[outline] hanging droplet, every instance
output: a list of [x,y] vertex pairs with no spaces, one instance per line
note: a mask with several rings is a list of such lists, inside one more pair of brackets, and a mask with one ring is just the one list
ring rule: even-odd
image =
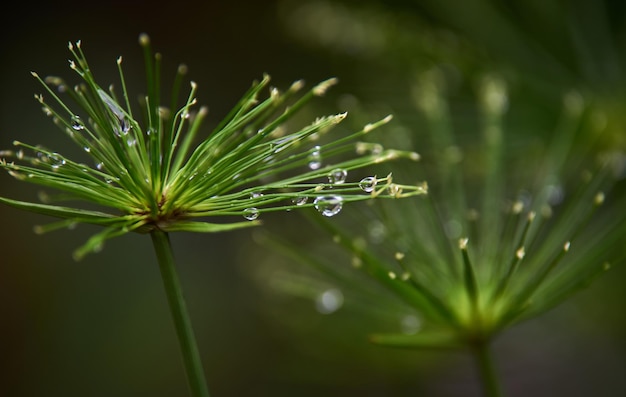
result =
[[311,152],[308,157],[308,167],[312,170],[316,170],[320,168],[322,164],[321,150],[321,146],[315,146],[311,151]]
[[332,184],[342,184],[346,181],[347,175],[347,171],[344,169],[335,169],[331,171],[331,172],[328,176],[329,182]]
[[91,150],[89,146],[84,146],[83,148],[85,152],[89,153]]
[[259,214],[259,212],[257,208],[251,207],[253,208],[248,208],[243,211],[243,215],[245,219],[250,220],[254,220],[258,218]]
[[306,196],[297,196],[299,197],[294,197],[292,200],[293,204],[294,204],[297,206],[301,206],[307,203],[308,199],[308,197]]
[[364,178],[359,182],[359,186],[363,191],[367,193],[371,193],[375,189],[377,182],[377,181],[376,177],[369,176],[371,177],[366,177]]
[[73,129],[77,131],[84,130],[85,127],[82,121],[79,116],[76,115],[71,117],[71,125]]
[[263,197],[263,193],[259,192],[252,192],[250,195],[251,198],[254,199]]
[[317,210],[323,215],[329,217],[333,216],[337,214],[341,211],[343,203],[343,199],[339,196],[319,196],[314,201],[314,205]]
[[101,171],[102,170],[104,169],[104,163],[100,162],[96,164],[96,168]]

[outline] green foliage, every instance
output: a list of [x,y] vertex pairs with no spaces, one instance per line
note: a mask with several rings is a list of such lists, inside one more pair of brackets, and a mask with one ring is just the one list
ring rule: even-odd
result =
[[[48,203],[38,204],[0,198],[0,202],[25,210],[64,219],[58,223],[38,228],[42,232],[82,223],[96,224],[106,227],[75,252],[76,259],[100,248],[105,240],[131,232],[149,233],[156,228],[163,231],[218,232],[259,225],[258,217],[265,212],[314,207],[324,215],[331,216],[340,211],[344,203],[379,197],[394,198],[426,193],[422,185],[406,186],[393,183],[391,175],[365,180],[370,186],[364,189],[360,181],[350,182],[347,173],[370,165],[402,158],[418,160],[417,153],[392,150],[373,152],[368,150],[356,152],[360,138],[391,120],[391,116],[365,126],[359,131],[318,145],[317,141],[346,117],[345,113],[321,117],[305,127],[294,126],[289,120],[312,98],[321,96],[338,80],[328,79],[297,98],[304,85],[302,81],[295,82],[284,93],[269,85],[269,75],[254,84],[210,135],[197,141],[207,109],[194,110],[197,85],[193,81],[182,107],[178,105],[183,78],[188,68],[181,66],[174,81],[168,108],[161,105],[160,54],[152,54],[148,37],[141,34],[140,42],[144,49],[148,93],[141,99],[139,111],[131,105],[122,68],[122,59],[118,58],[121,94],[111,86],[107,91],[95,81],[80,42],[68,45],[73,57],[70,66],[83,81],[73,87],[60,77],[41,78],[33,73],[45,88],[47,94],[35,95],[44,111],[74,144],[86,152],[93,166],[66,157],[56,151],[15,141],[16,150],[0,153],[13,161],[1,160],[0,165],[15,178],[63,192],[60,196],[46,196],[48,201],[72,200],[108,208],[108,212],[79,208],[70,208]],[[201,218],[238,215],[248,220],[223,224],[206,222]],[[269,87],[269,95],[262,99],[262,92]]]

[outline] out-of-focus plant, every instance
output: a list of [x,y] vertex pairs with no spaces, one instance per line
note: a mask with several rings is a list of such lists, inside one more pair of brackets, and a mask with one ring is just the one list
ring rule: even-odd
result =
[[[15,141],[16,150],[2,150],[0,167],[17,179],[56,190],[58,195],[43,194],[44,204],[1,198],[0,202],[20,209],[62,219],[56,223],[36,227],[40,233],[71,227],[81,223],[103,226],[104,230],[92,237],[74,253],[78,260],[90,252],[100,250],[105,240],[133,232],[151,235],[180,344],[192,396],[207,396],[208,391],[198,350],[175,267],[169,233],[182,231],[214,233],[259,225],[262,213],[313,207],[325,217],[335,216],[346,203],[377,198],[397,198],[425,194],[425,184],[407,186],[394,183],[390,174],[383,177],[372,176],[359,181],[349,181],[353,170],[401,158],[418,160],[417,153],[394,150],[378,151],[354,151],[362,137],[390,120],[390,116],[365,126],[360,131],[321,143],[321,137],[346,117],[345,113],[318,118],[308,126],[295,126],[292,118],[311,98],[323,95],[336,79],[324,81],[298,97],[305,84],[299,80],[283,92],[269,86],[269,76],[255,83],[232,110],[207,137],[200,138],[201,125],[207,114],[206,107],[194,110],[197,85],[193,82],[185,100],[179,97],[187,67],[181,66],[173,83],[171,98],[163,98],[161,92],[161,54],[153,54],[148,36],[142,33],[140,43],[144,50],[147,92],[140,100],[137,108],[131,103],[120,56],[117,62],[120,79],[120,89],[100,87],[93,75],[80,43],[70,44],[70,68],[83,80],[74,86],[59,77],[40,78],[37,73],[32,74],[44,86],[44,94],[35,95],[45,114],[51,117],[68,139],[85,153],[84,160],[74,160],[52,149]],[[222,223],[206,222],[207,218],[231,219],[233,215],[246,220]],[[61,206],[58,202],[73,202],[76,206]],[[269,87],[269,96],[261,94]]]
[[[535,137],[508,133],[507,112],[509,102],[505,80],[496,76],[484,77],[479,84],[480,138],[459,140],[445,93],[443,74],[437,69],[422,74],[413,88],[414,101],[429,126],[429,140],[419,140],[423,161],[418,169],[405,169],[404,175],[418,175],[429,180],[429,196],[377,207],[363,206],[344,215],[342,223],[312,220],[333,234],[335,243],[352,258],[294,250],[289,242],[275,237],[261,240],[275,243],[289,257],[313,266],[339,291],[326,297],[326,307],[344,295],[369,296],[368,301],[380,303],[376,310],[382,317],[403,318],[397,324],[397,332],[372,333],[370,340],[375,344],[411,349],[440,349],[469,350],[475,357],[486,396],[504,395],[490,353],[491,343],[507,329],[550,310],[590,283],[613,265],[624,262],[624,253],[619,249],[626,227],[623,196],[612,193],[617,181],[623,177],[623,153],[607,147],[597,123],[582,95],[572,92],[565,94],[560,120],[548,143]],[[298,292],[315,284],[306,278],[282,276],[283,282],[276,285]],[[377,228],[365,228],[349,221],[351,217],[377,222]],[[375,298],[389,293],[400,300],[402,305]]]

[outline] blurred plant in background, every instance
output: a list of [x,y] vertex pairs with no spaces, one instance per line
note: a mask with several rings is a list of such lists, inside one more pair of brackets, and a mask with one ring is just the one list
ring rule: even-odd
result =
[[[429,181],[429,197],[374,207],[363,206],[329,222],[312,219],[335,236],[334,241],[302,250],[302,239],[284,241],[278,236],[258,235],[260,243],[280,246],[288,257],[309,265],[315,270],[292,269],[288,263],[272,262],[261,273],[275,276],[274,289],[315,300],[319,313],[331,313],[345,305],[347,310],[358,310],[371,320],[345,330],[362,336],[364,323],[372,327],[371,340],[378,344],[408,348],[470,349],[477,357],[487,395],[501,395],[487,347],[506,329],[545,313],[585,287],[614,264],[622,264],[626,256],[620,244],[626,228],[622,182],[624,175],[623,132],[622,95],[612,84],[621,81],[617,58],[584,58],[584,46],[576,47],[579,64],[560,63],[565,56],[536,46],[533,36],[516,24],[504,25],[510,15],[487,1],[452,13],[444,1],[439,11],[457,23],[457,13],[474,29],[469,36],[434,27],[414,13],[403,13],[392,6],[310,2],[305,5],[284,4],[285,28],[304,43],[315,45],[336,56],[379,65],[379,80],[365,74],[353,78],[362,82],[358,90],[376,96],[377,104],[368,108],[351,97],[343,98],[354,105],[351,114],[366,115],[381,108],[396,114],[395,126],[381,144],[405,142],[424,156],[420,166],[395,170],[393,174]],[[601,9],[596,9],[586,27],[604,34]],[[488,38],[473,15],[486,15],[497,35]],[[389,89],[402,81],[410,81],[407,92]],[[589,39],[572,27],[575,44]],[[495,61],[488,52],[504,48]],[[549,15],[556,10],[536,5]],[[470,42],[475,34],[485,40]],[[478,103],[469,96],[478,91]],[[515,99],[509,109],[510,91]],[[359,226],[366,219],[369,227]]]

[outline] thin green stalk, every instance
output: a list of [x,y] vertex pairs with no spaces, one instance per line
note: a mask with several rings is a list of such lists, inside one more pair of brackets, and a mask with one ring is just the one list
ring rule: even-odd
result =
[[175,266],[173,254],[168,234],[160,230],[156,229],[151,232],[153,244],[156,252],[165,289],[180,345],[192,397],[208,397],[209,393],[199,352],[184,299],[181,286]]
[[483,388],[485,397],[503,397],[499,381],[497,376],[495,366],[491,355],[489,343],[481,340],[472,347],[472,352],[475,358]]

